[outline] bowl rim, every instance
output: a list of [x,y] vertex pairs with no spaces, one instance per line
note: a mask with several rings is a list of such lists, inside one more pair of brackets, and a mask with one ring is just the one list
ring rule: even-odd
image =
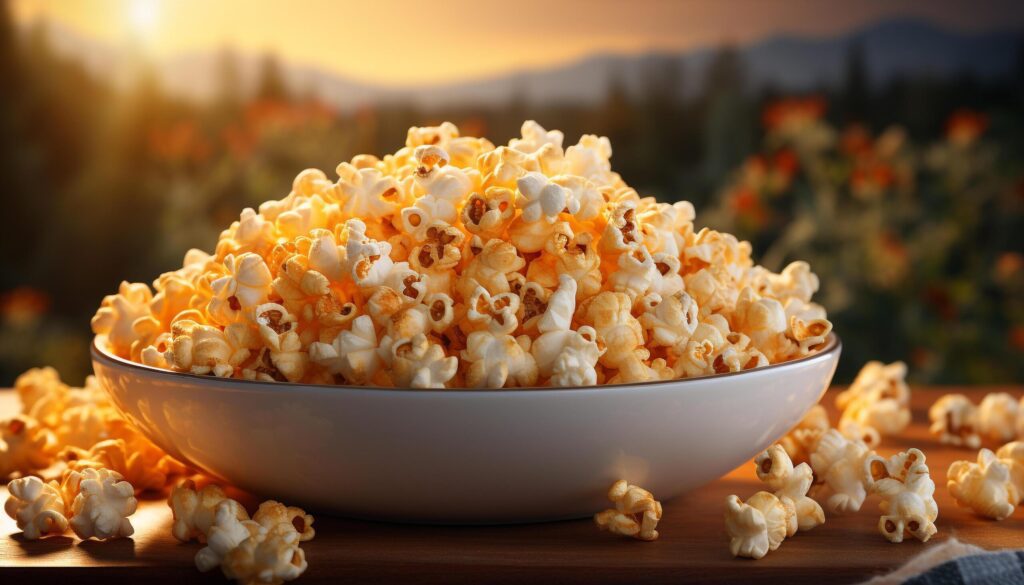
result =
[[287,390],[297,389],[336,392],[410,393],[421,394],[427,393],[476,394],[496,394],[505,395],[522,392],[552,394],[590,392],[631,388],[653,388],[669,384],[684,385],[688,383],[747,375],[824,361],[842,350],[842,341],[834,332],[829,334],[825,346],[810,355],[753,369],[727,373],[649,382],[637,382],[564,387],[537,386],[508,388],[438,388],[424,389],[372,386],[315,384],[296,382],[270,382],[233,378],[223,378],[169,370],[138,363],[110,353],[104,348],[106,335],[97,335],[92,339],[90,351],[92,359],[116,368],[137,370],[148,375],[169,376],[175,380],[191,379],[203,386],[213,386],[221,390],[250,391],[274,389]]

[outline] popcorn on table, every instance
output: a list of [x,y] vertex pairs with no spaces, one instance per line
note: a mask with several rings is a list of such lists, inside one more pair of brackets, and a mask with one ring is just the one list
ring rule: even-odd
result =
[[657,525],[662,515],[662,506],[650,492],[620,479],[612,485],[608,493],[608,498],[615,504],[615,508],[605,510],[596,514],[594,520],[598,527],[619,535],[632,537],[640,540],[651,541],[658,539]]
[[[667,204],[637,194],[611,168],[612,147],[607,138],[586,135],[575,145],[563,146],[564,134],[527,121],[520,137],[498,148],[486,139],[461,136],[454,124],[409,129],[404,148],[384,157],[360,155],[336,167],[336,180],[315,169],[301,172],[284,198],[247,209],[222,232],[212,254],[189,250],[180,269],[159,276],[151,285],[126,282],[104,300],[92,323],[114,354],[156,367],[199,374],[270,381],[412,387],[505,387],[640,382],[745,370],[800,357],[822,348],[831,330],[824,309],[810,301],[820,283],[806,263],[796,261],[777,274],[753,263],[750,244],[708,228],[696,231],[694,207],[686,202]],[[37,392],[35,386],[51,386],[44,371],[24,383],[38,416],[49,416],[62,391]],[[894,415],[871,407],[859,422],[875,427]],[[68,417],[98,430],[97,411],[83,410]],[[85,450],[101,436],[66,437]],[[575,283],[571,292],[562,277]]]
[[[1017,467],[1016,459],[1010,458],[1004,460],[988,449],[978,451],[977,462],[956,461],[951,464],[947,473],[947,488],[958,504],[971,509],[979,515],[998,520],[1002,520],[1012,515],[1021,498],[1020,494],[1011,474],[1011,466]],[[1015,446],[1001,453],[1012,456]]]
[[901,543],[908,535],[924,542],[937,532],[935,524],[938,514],[938,508],[934,498],[935,483],[931,478],[924,453],[917,449],[910,449],[887,459],[873,454],[865,459],[864,466],[869,491],[881,498],[879,506],[882,512],[878,525],[880,533],[893,543]]

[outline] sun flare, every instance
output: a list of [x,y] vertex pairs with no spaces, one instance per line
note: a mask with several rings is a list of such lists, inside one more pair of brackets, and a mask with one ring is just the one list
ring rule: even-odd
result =
[[133,31],[139,34],[147,35],[152,33],[155,29],[158,23],[160,14],[160,9],[159,0],[131,0],[128,9],[128,17],[129,23]]

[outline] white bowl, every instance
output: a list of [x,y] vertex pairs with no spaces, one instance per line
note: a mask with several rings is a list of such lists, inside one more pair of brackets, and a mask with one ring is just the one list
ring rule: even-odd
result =
[[452,523],[503,523],[585,517],[607,506],[606,491],[620,477],[649,489],[664,501],[720,477],[772,443],[794,425],[826,390],[837,365],[842,345],[834,335],[822,351],[806,358],[744,372],[664,382],[569,389],[470,390],[417,390],[323,386],[224,379],[165,371],[127,361],[105,352],[106,341],[98,337],[91,350],[95,372],[123,413],[160,447],[179,459],[248,491],[310,508],[355,517],[401,521]]

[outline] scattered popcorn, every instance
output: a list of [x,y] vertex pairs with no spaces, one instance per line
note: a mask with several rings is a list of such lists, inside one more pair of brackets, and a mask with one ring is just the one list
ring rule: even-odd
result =
[[1018,403],[1012,396],[1006,393],[991,393],[986,395],[978,407],[976,413],[976,424],[977,431],[981,436],[990,440],[994,443],[1000,444],[1017,439],[1016,429],[1018,413]]
[[841,421],[850,420],[863,427],[875,428],[881,436],[898,434],[909,424],[911,416],[909,408],[910,390],[905,381],[907,367],[902,361],[886,365],[876,361],[866,363],[849,388],[836,396],[836,406],[842,410]]
[[268,529],[278,524],[286,524],[292,526],[303,542],[312,540],[315,535],[315,531],[313,527],[314,517],[300,508],[286,506],[271,499],[262,503],[251,519]]
[[81,471],[88,469],[107,469],[117,473],[140,492],[148,490],[160,490],[167,484],[167,471],[158,463],[162,453],[148,453],[144,449],[130,449],[125,440],[118,438],[102,441],[85,450],[72,447],[67,448],[61,455],[70,470]]
[[128,517],[136,511],[137,503],[132,485],[124,480],[119,473],[105,469],[90,469],[79,471],[66,471],[63,483],[78,487],[66,491],[78,492],[69,506],[70,527],[78,537],[84,540],[90,538],[104,540],[131,536],[135,532]]
[[615,508],[602,511],[595,515],[594,519],[599,528],[621,535],[648,541],[656,540],[659,535],[656,529],[662,515],[662,507],[660,502],[656,501],[651,493],[637,486],[629,484],[624,480],[619,480],[613,484],[608,493],[608,498],[615,504]]
[[[819,281],[806,263],[794,262],[777,275],[753,263],[750,244],[711,229],[694,230],[695,211],[689,203],[666,204],[640,195],[611,170],[609,139],[586,134],[575,145],[564,145],[564,134],[524,122],[521,136],[498,148],[485,139],[462,136],[453,124],[410,129],[403,149],[383,157],[360,155],[337,166],[334,180],[315,168],[301,172],[284,198],[247,209],[221,233],[213,255],[190,250],[180,269],[160,275],[152,285],[123,283],[116,294],[105,298],[92,324],[115,354],[150,366],[195,374],[271,381],[413,387],[581,385],[640,382],[739,371],[797,358],[822,348],[832,329],[823,309],[811,302]],[[67,415],[66,438],[85,450],[102,439],[102,413],[91,408]],[[43,373],[23,380],[24,394],[40,417],[49,417],[64,391]],[[856,419],[863,426],[898,427],[900,416],[871,407]],[[547,311],[559,312],[557,326],[538,329]],[[575,283],[575,291],[561,293],[563,276]],[[55,433],[59,420],[39,420]]]
[[802,531],[810,530],[824,523],[824,512],[819,504],[807,494],[814,480],[812,469],[807,463],[801,463],[795,467],[783,447],[777,444],[755,457],[754,461],[758,478],[775,490],[774,495],[780,499],[787,507],[795,510],[795,514],[787,528],[787,536],[792,536],[798,529]]
[[26,474],[50,466],[56,445],[52,432],[40,426],[31,416],[19,415],[11,419],[0,422],[0,481],[16,473]]
[[167,502],[171,509],[173,518],[172,535],[181,542],[188,542],[195,539],[202,543],[207,541],[210,529],[216,520],[219,507],[226,502],[225,508],[239,521],[248,520],[248,515],[238,502],[227,498],[222,487],[211,484],[198,489],[192,480],[185,480],[172,488]]
[[965,396],[961,394],[949,394],[942,397],[929,408],[929,417],[931,421],[930,433],[938,436],[942,443],[968,447],[976,450],[981,444],[981,439],[976,430],[977,410],[974,404]]
[[886,459],[874,454],[865,459],[864,468],[870,492],[881,497],[880,508],[883,514],[878,523],[879,530],[890,542],[899,543],[908,535],[926,543],[937,531],[934,523],[938,515],[938,508],[933,496],[935,488],[927,467],[925,455],[919,449],[911,449]]
[[792,517],[795,513],[792,508],[788,508],[779,498],[768,492],[762,491],[756,493],[745,502],[735,495],[728,496],[726,500],[725,522],[727,532],[730,538],[730,550],[734,556],[761,559],[770,551],[776,550],[787,536]]
[[838,430],[830,429],[822,435],[815,450],[810,455],[810,464],[818,481],[822,482],[821,490],[815,494],[816,499],[825,501],[825,505],[829,512],[836,513],[854,512],[859,510],[867,495],[864,461],[873,454],[862,441],[845,437]]
[[202,572],[206,572],[221,565],[226,555],[236,548],[243,542],[252,537],[258,537],[266,528],[260,524],[249,519],[247,515],[234,500],[224,499],[217,504],[214,510],[214,520],[207,530],[206,539],[207,546],[198,551],[195,558],[197,569]]
[[223,557],[222,570],[225,576],[242,584],[273,584],[296,579],[305,571],[308,565],[303,551],[299,546],[300,535],[290,525],[278,524],[268,530],[264,528],[241,542]]
[[801,421],[783,437],[777,442],[784,449],[793,463],[802,463],[810,461],[810,454],[817,448],[817,444],[821,437],[830,427],[830,422],[826,409],[822,406],[816,404],[806,413]]
[[16,521],[18,528],[22,530],[26,539],[33,540],[46,536],[63,534],[68,528],[68,521],[65,515],[65,504],[59,489],[53,484],[45,483],[37,477],[30,476],[12,481],[8,484],[9,497],[5,505],[5,510],[10,517]]
[[1020,494],[1011,477],[1010,466],[988,449],[983,448],[978,453],[977,462],[957,461],[952,463],[947,473],[947,488],[959,505],[970,508],[980,515],[997,520],[1002,520],[1012,515],[1020,498]]
[[1000,461],[1009,467],[1010,474],[1010,479],[1018,495],[1018,500],[1016,504],[1024,503],[1024,442],[1018,441],[1014,441],[1003,446],[995,453]]

